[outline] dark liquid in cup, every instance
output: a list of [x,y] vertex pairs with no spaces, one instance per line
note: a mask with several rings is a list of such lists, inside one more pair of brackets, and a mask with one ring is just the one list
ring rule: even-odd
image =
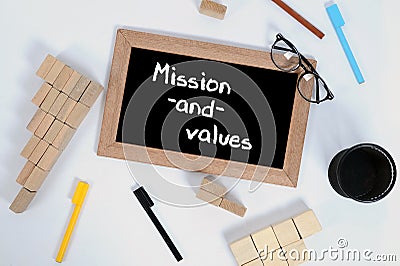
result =
[[386,196],[393,187],[396,176],[396,171],[394,162],[391,156],[382,148],[374,144],[361,144],[343,151],[336,155],[332,161],[328,173],[330,182],[332,186],[340,195],[351,198],[358,201],[365,202],[371,202],[379,200]]

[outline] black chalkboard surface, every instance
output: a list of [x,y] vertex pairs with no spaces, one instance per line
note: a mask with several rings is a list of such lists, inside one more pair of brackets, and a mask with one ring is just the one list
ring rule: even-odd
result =
[[[144,137],[140,130],[135,125],[126,129],[124,139],[122,136],[125,113],[132,96],[144,81],[153,75],[157,62],[162,66],[166,64],[171,65],[201,59],[192,57],[133,47],[131,53],[121,110],[116,141],[161,149],[168,149],[191,154],[207,156],[209,154],[200,153],[200,139],[189,140],[185,135],[185,127],[182,127],[179,138],[180,150],[163,146],[161,138],[161,133],[166,117],[174,107],[168,102],[167,98],[183,98],[188,99],[199,96],[211,95],[205,91],[174,87],[164,94],[154,103],[149,99],[148,103],[153,105],[147,117],[146,126]],[[283,168],[287,141],[296,89],[297,75],[293,73],[287,73],[275,70],[270,70],[230,63],[230,65],[243,72],[258,85],[270,105],[276,127],[276,143],[275,154],[271,165],[266,162],[259,162],[261,146],[261,135],[256,115],[246,101],[235,92],[231,95],[221,94],[214,94],[211,96],[224,102],[236,111],[244,123],[248,134],[252,142],[252,146],[247,162],[245,154],[237,160],[246,163]],[[191,119],[186,126],[200,128],[207,128],[212,130],[214,124],[219,122],[214,119],[198,116]],[[230,146],[217,143],[215,158],[228,160],[232,159]],[[224,136],[230,133],[221,125]],[[131,115],[142,115],[137,113]]]
[[[290,73],[279,71],[271,61],[270,53],[266,52],[196,41],[128,30],[119,29],[117,35],[98,150],[99,155],[197,171],[217,175],[224,175],[288,186],[296,186],[298,177],[310,103],[303,100],[297,91],[296,86],[300,71]],[[311,94],[312,88],[308,88],[307,92]],[[172,160],[180,160],[179,164]]]

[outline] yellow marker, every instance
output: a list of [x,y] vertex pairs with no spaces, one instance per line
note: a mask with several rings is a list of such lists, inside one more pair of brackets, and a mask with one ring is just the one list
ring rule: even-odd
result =
[[75,225],[77,220],[83,203],[89,187],[89,184],[85,182],[79,182],[74,193],[74,195],[72,199],[72,203],[76,205],[73,212],[72,216],[71,216],[69,224],[67,228],[62,242],[57,256],[56,261],[57,262],[61,263],[68,245],[71,236]]

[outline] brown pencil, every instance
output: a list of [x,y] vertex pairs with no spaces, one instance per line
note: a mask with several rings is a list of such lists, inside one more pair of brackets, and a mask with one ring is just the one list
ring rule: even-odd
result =
[[323,33],[317,28],[313,25],[284,2],[280,0],[271,0],[275,3],[281,8],[294,18],[305,27],[311,31],[314,34],[321,39],[326,35]]

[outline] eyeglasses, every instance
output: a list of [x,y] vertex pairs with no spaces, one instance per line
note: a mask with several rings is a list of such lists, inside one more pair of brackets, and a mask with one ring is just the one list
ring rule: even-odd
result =
[[[334,95],[329,89],[325,82],[318,73],[310,62],[301,54],[298,51],[294,45],[279,33],[276,37],[276,40],[272,46],[271,58],[276,67],[286,72],[291,72],[296,71],[300,66],[304,71],[299,77],[297,81],[297,89],[302,97],[309,102],[318,104],[324,101],[333,99]],[[310,92],[310,86],[312,89]]]

